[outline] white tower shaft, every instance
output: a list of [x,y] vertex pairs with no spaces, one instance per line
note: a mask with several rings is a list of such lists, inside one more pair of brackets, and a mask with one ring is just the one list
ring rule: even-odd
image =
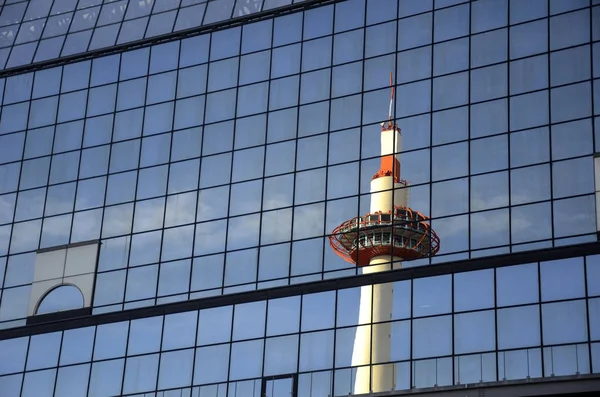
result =
[[[390,362],[391,332],[391,319],[393,300],[393,283],[362,286],[359,310],[359,324],[366,324],[358,328],[355,336],[352,360],[352,366],[357,366],[354,384],[354,394],[388,391],[393,389],[395,385],[395,373],[393,364],[386,364]],[[400,170],[388,169],[390,164],[394,168],[400,165],[396,162],[395,155],[401,146],[401,137],[398,129],[394,127],[381,132],[381,144],[382,166],[378,175],[383,175],[371,181],[370,196],[370,213],[394,213],[394,206],[407,206],[409,197],[406,183],[394,177]],[[402,267],[401,258],[392,256],[390,249],[390,254],[377,256],[371,259],[369,265],[362,268],[362,274],[370,274]],[[371,325],[373,321],[378,322],[387,321],[389,322]]]

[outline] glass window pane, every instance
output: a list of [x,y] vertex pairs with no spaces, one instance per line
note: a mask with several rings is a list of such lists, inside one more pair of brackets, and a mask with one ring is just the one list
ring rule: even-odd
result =
[[298,347],[299,339],[298,335],[292,335],[275,338],[269,338],[266,340],[264,364],[264,376],[293,373],[297,371]]
[[[161,354],[160,361],[160,370],[158,382],[158,388],[161,389],[183,387],[190,385],[192,378],[192,371],[194,360],[194,350],[192,349],[165,353]],[[178,370],[173,371],[174,367]]]
[[432,40],[432,12],[404,19],[398,25],[398,49],[401,50],[420,46],[430,44]]
[[233,306],[228,306],[224,307],[202,310],[200,312],[198,322],[198,327],[197,344],[200,345],[212,344],[222,342],[227,342],[230,340],[233,311]]
[[548,0],[532,0],[524,2],[520,0],[510,0],[510,20],[511,24],[515,24],[521,22],[542,17],[546,17],[548,14]]
[[55,395],[61,395],[74,396],[79,395],[83,396],[87,394],[88,386],[88,380],[90,372],[90,364],[83,365],[79,365],[59,368],[57,377]]
[[600,255],[592,255],[586,257],[586,276],[587,280],[588,296],[595,296],[600,295],[600,285],[594,281],[598,279],[596,276],[600,276]]
[[[440,75],[464,70],[469,67],[469,40],[466,38],[441,43],[434,46],[434,52],[433,56],[435,61],[434,68],[434,75]],[[423,54],[423,56],[430,58],[432,55],[425,55],[432,52],[429,47],[424,47],[410,52],[418,51]],[[422,72],[421,78],[429,77],[429,73]],[[429,66],[424,70],[432,70]],[[431,59],[427,59],[430,63]]]
[[56,369],[33,372],[26,372],[23,384],[22,397],[51,397],[53,393],[56,374]]
[[126,358],[126,363],[125,376],[123,384],[123,393],[135,393],[153,390],[156,388],[156,379],[158,370],[159,358],[158,353],[153,355],[150,355]]
[[553,50],[579,44],[589,41],[590,37],[590,20],[589,9],[584,9],[584,10],[568,13],[550,18],[550,50]]
[[496,269],[497,304],[500,306],[507,306],[528,303],[538,302],[538,269],[537,264],[531,264],[503,267]]
[[56,366],[58,363],[58,358],[60,351],[60,347],[62,335],[62,332],[55,332],[48,334],[44,334],[32,336],[28,353],[27,366],[27,370],[31,370],[52,367]]
[[[546,304],[542,305],[542,316],[543,338],[544,344],[548,345],[566,343],[584,342],[588,340],[587,326],[586,305],[585,300],[572,301]],[[569,327],[562,327],[561,324],[569,324]]]
[[498,349],[507,349],[534,346],[539,346],[540,342],[540,333],[539,306],[535,305],[497,310],[498,344]]
[[544,262],[540,262],[542,300],[546,301],[584,297],[585,293],[585,285],[583,263],[583,258],[573,258]]
[[511,27],[510,32],[511,39],[510,42],[510,58],[512,59],[519,58],[547,51],[548,45],[548,23],[546,19],[541,20]]
[[160,350],[161,334],[162,334],[163,316],[155,317],[133,320],[131,322],[128,347],[128,355],[154,352]]
[[19,372],[24,370],[27,351],[29,341],[29,337],[21,337],[23,338],[9,339],[0,341],[0,374],[4,375],[5,374]]
[[413,280],[413,316],[423,316],[437,314],[447,313],[451,311],[452,278],[449,276],[438,276],[434,277],[421,278]]
[[[94,343],[95,327],[89,327],[64,331],[61,349],[60,364],[62,365],[66,365],[91,361],[92,355],[92,348]],[[85,378],[87,379],[87,374]]]
[[334,330],[329,331],[305,333],[301,334],[300,347],[299,370],[302,371],[307,371],[331,368],[333,364],[334,342]]
[[493,310],[460,314],[455,315],[454,322],[454,352],[457,354],[471,353],[473,352],[494,350],[496,341],[495,328],[495,314]]
[[442,356],[451,354],[452,348],[452,320],[451,316],[440,316],[413,320],[413,331],[412,329],[413,340],[412,344],[413,358],[421,358],[437,356]]
[[489,30],[501,27],[507,25],[508,15],[508,0],[485,0],[483,1],[477,2],[472,5],[471,14],[471,32],[474,33],[480,32],[485,30]]
[[435,12],[434,35],[434,40],[437,42],[469,34],[469,14],[470,6],[465,4],[440,10]]
[[258,377],[261,373],[261,365],[263,354],[264,340],[256,340],[252,341],[233,343],[231,349],[230,372],[229,376],[230,380],[234,380],[247,378]]
[[195,311],[187,312],[167,315],[165,316],[164,333],[162,344],[162,349],[167,350],[194,346],[196,338],[196,330],[198,313]]
[[486,308],[494,307],[494,270],[486,270],[458,273],[454,274],[454,310],[458,311],[479,309]]
[[[230,350],[230,344],[225,344],[223,345],[219,345],[200,348],[196,349],[196,362],[194,370],[194,384],[203,384],[221,382],[227,381],[228,377]],[[240,359],[244,362],[244,357]]]
[[510,121],[510,126],[511,130],[517,130],[534,127],[546,124],[549,122],[548,96],[548,90],[519,96],[510,98],[510,110],[511,114]]
[[333,327],[334,322],[335,304],[336,297],[334,291],[321,293],[304,295],[302,305],[302,331],[305,331],[321,329]]
[[592,113],[592,86],[590,82],[586,82],[552,89],[551,98],[551,108],[552,122],[557,122],[566,121],[572,119],[587,117]]
[[98,362],[93,363],[90,380],[89,391],[89,397],[102,397],[120,394],[121,390],[125,360],[124,359],[115,360]]

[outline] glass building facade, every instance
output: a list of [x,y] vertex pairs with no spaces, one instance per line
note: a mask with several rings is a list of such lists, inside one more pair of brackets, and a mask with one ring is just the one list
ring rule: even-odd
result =
[[[596,207],[600,198],[600,68],[600,0],[355,0],[333,1],[251,0],[6,0],[0,11],[0,397],[151,396],[230,397],[253,396],[338,396],[351,394],[358,367],[351,359],[356,329],[391,323],[391,360],[359,363],[392,371],[395,390],[600,372],[600,253]],[[391,76],[395,93],[391,115],[402,131],[402,177],[410,182],[410,206],[424,214],[441,241],[438,255],[402,262],[402,270],[369,275],[334,254],[328,236],[344,221],[369,213],[370,183],[380,164],[380,123],[387,121]],[[392,316],[359,323],[360,286],[394,284]]]

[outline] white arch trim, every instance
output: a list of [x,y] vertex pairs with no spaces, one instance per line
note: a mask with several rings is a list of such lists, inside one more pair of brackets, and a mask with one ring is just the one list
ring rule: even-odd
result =
[[91,307],[94,287],[99,242],[65,248],[38,253],[36,259],[33,284],[31,289],[28,312],[28,316],[34,316],[42,300],[50,291],[62,285],[72,285],[79,289],[83,297],[84,308]]

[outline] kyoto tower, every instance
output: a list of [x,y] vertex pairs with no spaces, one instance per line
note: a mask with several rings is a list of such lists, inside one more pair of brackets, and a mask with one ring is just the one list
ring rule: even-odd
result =
[[[408,207],[409,195],[409,183],[400,177],[400,162],[396,154],[401,150],[401,131],[392,120],[392,109],[394,97],[394,89],[390,72],[391,95],[387,122],[381,124],[381,161],[379,170],[372,178],[370,185],[370,212],[363,216],[346,221],[335,229],[330,237],[330,244],[335,253],[347,261],[360,267],[363,274],[367,274],[402,268],[401,261],[414,259],[434,255],[439,251],[439,238],[427,222],[429,218]],[[393,283],[361,286],[358,327],[355,337],[352,358],[352,366],[357,367],[354,382],[353,394],[387,391],[394,389],[395,383],[394,365],[384,365],[390,361],[391,321],[393,298]],[[382,321],[389,321],[373,326],[369,324]]]

